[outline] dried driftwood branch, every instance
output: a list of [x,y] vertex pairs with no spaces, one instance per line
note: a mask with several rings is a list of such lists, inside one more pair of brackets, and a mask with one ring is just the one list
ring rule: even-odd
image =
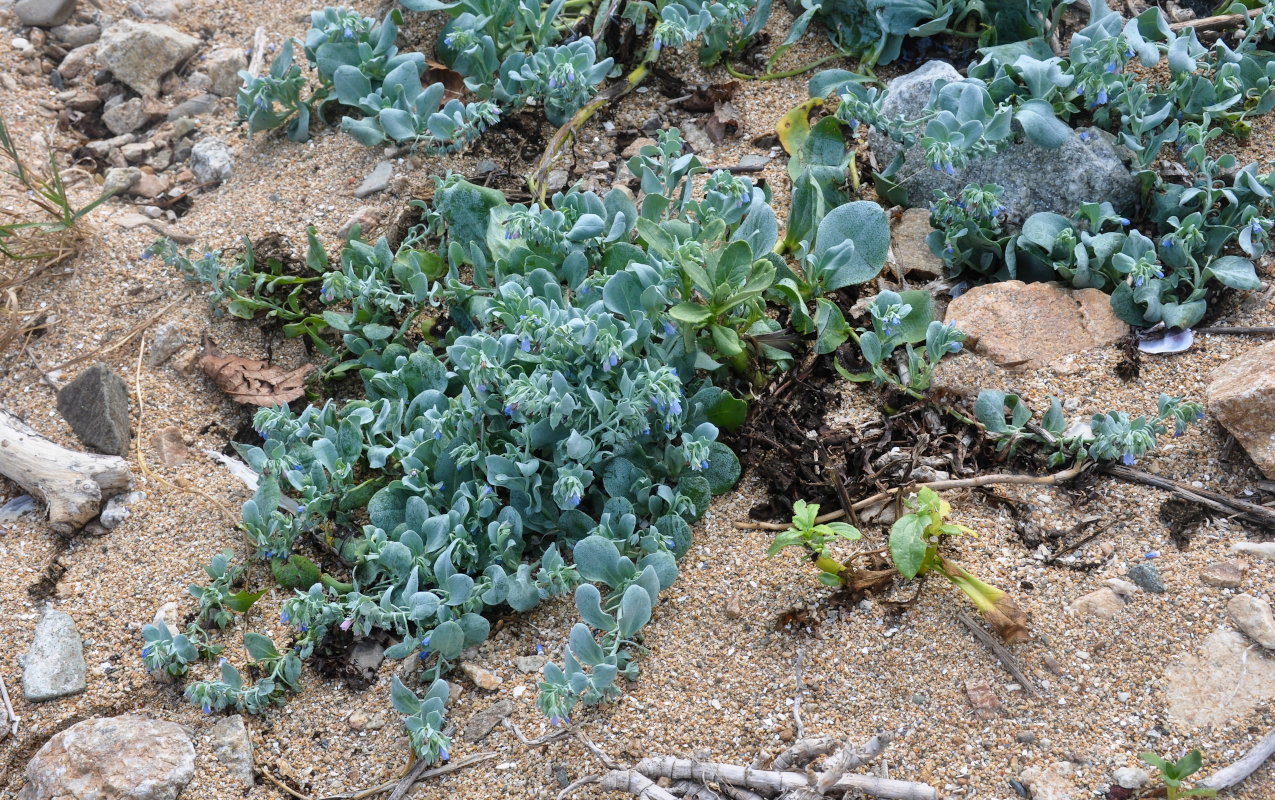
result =
[[1275,753],[1275,731],[1269,734],[1239,760],[1198,783],[1199,787],[1221,790],[1234,786],[1245,779]]
[[844,743],[842,739],[832,736],[825,736],[799,740],[793,746],[782,752],[773,760],[772,769],[778,771],[784,771],[794,767],[803,768],[817,758],[825,756],[837,751]]
[[130,490],[133,484],[128,461],[120,457],[89,454],[66,449],[40,435],[15,416],[0,409],[0,472],[46,503],[50,527],[62,534],[73,533],[99,514],[104,500]]
[[613,770],[604,776],[601,782],[602,789],[628,792],[643,800],[678,800],[675,796],[659,786],[643,775],[633,770]]
[[701,784],[687,780],[676,782],[668,788],[670,793],[688,800],[722,800],[720,795]]
[[[813,780],[805,774],[793,772],[781,772],[714,762],[705,762],[669,757],[644,758],[633,769],[649,778],[667,777],[672,780],[691,780],[702,783],[719,782],[767,793],[779,793],[813,786]],[[929,785],[856,774],[843,776],[831,789],[837,791],[856,791],[891,800],[937,800],[937,792]]]

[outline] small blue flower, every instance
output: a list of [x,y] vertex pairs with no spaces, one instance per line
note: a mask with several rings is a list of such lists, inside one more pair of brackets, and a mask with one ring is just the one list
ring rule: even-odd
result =
[[544,651],[544,647],[543,644],[537,643],[536,646],[536,651],[538,655],[543,655]]
[[1167,236],[1162,239],[1161,245],[1166,249],[1171,249],[1174,245],[1173,239]]
[[609,364],[613,367],[618,365],[618,357],[614,353],[609,356]]
[[644,434],[642,435],[649,435],[650,433],[650,428],[648,424],[644,429],[642,433]]
[[298,505],[298,509],[297,513],[300,515],[304,515],[306,512],[306,506],[303,504]]
[[941,169],[941,165],[939,161],[935,161],[932,166],[934,171],[938,171]]
[[1141,277],[1137,277],[1134,282],[1134,287],[1141,287],[1144,283],[1144,279]]
[[1254,235],[1258,235],[1262,232],[1262,228],[1259,222],[1254,221],[1251,226],[1251,230]]
[[513,409],[512,405],[507,405],[504,409],[504,414],[508,417],[512,417],[513,413]]
[[1114,74],[1117,70],[1118,66],[1116,62],[1113,61],[1108,63],[1105,67],[1105,71],[1110,74]]
[[1108,94],[1105,86],[1099,90],[1096,100],[1095,105],[1102,105],[1108,103]]
[[682,408],[678,400],[674,399],[669,405],[669,409],[670,413],[676,416],[681,414]]
[[347,25],[344,29],[343,33],[345,39],[353,39],[355,36],[354,32],[351,27]]
[[211,712],[211,706],[209,702],[205,701],[202,705],[202,711],[205,715],[209,715]]
[[1122,458],[1123,464],[1127,466],[1131,466],[1135,461],[1133,453],[1125,452]]
[[301,634],[307,633],[309,629],[308,625],[303,624],[298,626],[298,632],[303,633]]
[[1083,131],[1079,134],[1081,140],[1086,142],[1090,140],[1091,136],[1088,131]]
[[1162,269],[1157,269],[1155,273],[1156,277],[1159,278],[1164,278],[1164,273]]
[[1131,49],[1127,49],[1125,53],[1125,58],[1128,59],[1132,58],[1135,54],[1133,50]]
[[557,88],[557,81],[555,77],[551,76],[549,80],[549,89],[553,89]]
[[1120,217],[1117,221],[1123,226],[1128,226],[1131,224],[1129,219],[1125,217]]
[[142,654],[143,658],[148,657],[151,650],[152,649],[150,645],[148,645],[142,648]]
[[708,469],[709,465],[709,460],[705,459],[701,461],[700,468],[702,470]]
[[446,761],[450,759],[449,753],[446,747],[442,747],[439,752],[439,756],[441,760]]
[[521,348],[522,352],[527,353],[531,352],[531,345],[529,337],[524,335],[521,342]]
[[288,624],[290,617],[286,610],[280,612],[280,620],[281,624]]
[[953,164],[949,160],[946,164],[944,168],[945,173],[949,176],[953,176],[955,173],[955,169]]
[[575,493],[568,498],[568,504],[573,507],[575,507],[579,505],[581,501],[581,498],[579,494]]
[[666,336],[672,336],[676,330],[673,324],[666,320],[663,324],[664,331]]
[[[441,440],[442,436],[441,431],[436,431],[434,435],[435,440]],[[414,469],[413,474],[414,476],[416,472]]]
[[947,347],[948,352],[952,353],[956,353],[960,351],[961,347],[961,343],[957,341],[953,341],[948,344]]

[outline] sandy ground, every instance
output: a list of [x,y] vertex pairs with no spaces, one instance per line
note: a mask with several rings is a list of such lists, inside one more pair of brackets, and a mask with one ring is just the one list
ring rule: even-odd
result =
[[[1233,760],[1275,725],[1269,701],[1214,729],[1189,729],[1168,715],[1166,669],[1223,625],[1228,591],[1203,586],[1196,575],[1247,536],[1240,526],[1215,521],[1182,553],[1155,514],[1164,493],[1104,480],[1086,507],[1059,490],[1002,490],[1036,505],[1042,527],[1063,528],[1100,513],[1111,528],[1080,555],[1094,558],[1101,540],[1115,548],[1103,566],[1090,572],[1043,566],[1023,548],[1006,513],[956,495],[957,518],[981,534],[957,545],[956,556],[988,580],[1013,591],[1031,614],[1035,639],[1013,650],[1043,691],[1030,699],[957,621],[960,594],[931,583],[915,607],[896,618],[875,604],[828,613],[817,630],[775,631],[775,614],[801,603],[814,607],[827,599],[807,564],[791,553],[766,560],[767,534],[733,529],[757,497],[748,478],[714,504],[649,628],[641,678],[617,704],[577,712],[577,727],[611,756],[627,763],[647,755],[676,754],[746,764],[762,751],[777,752],[794,736],[794,699],[798,697],[805,735],[835,734],[862,740],[881,730],[897,737],[887,753],[890,776],[933,784],[943,797],[1014,798],[1009,781],[1027,767],[1072,762],[1079,797],[1105,789],[1115,768],[1136,764],[1139,751],[1204,750],[1206,772]],[[190,726],[196,735],[199,769],[183,798],[283,797],[273,785],[237,786],[213,756],[205,735],[215,721],[148,676],[141,663],[140,629],[166,601],[194,609],[185,587],[224,546],[245,553],[241,537],[208,500],[145,480],[134,470],[148,498],[110,535],[60,540],[32,515],[0,528],[1,669],[23,722],[19,739],[0,742],[0,797],[16,795],[24,762],[50,735],[83,718],[137,711]],[[214,248],[278,230],[301,242],[310,223],[328,238],[359,206],[370,205],[391,215],[436,174],[473,168],[476,156],[396,162],[393,191],[357,201],[352,189],[385,154],[326,128],[302,145],[260,135],[249,142],[234,124],[231,100],[200,121],[203,132],[224,137],[236,150],[235,174],[224,186],[201,195],[175,228]],[[236,512],[248,491],[203,452],[221,449],[250,412],[230,402],[190,362],[201,332],[208,331],[226,351],[295,366],[305,359],[301,347],[270,340],[257,324],[214,318],[198,290],[161,317],[178,323],[190,344],[160,367],[139,366],[137,341],[62,371],[62,384],[95,360],[107,363],[131,384],[134,464],[142,456],[165,479],[196,487]],[[57,313],[56,324],[28,348],[3,353],[0,403],[61,445],[79,447],[33,363],[47,368],[107,346],[188,290],[181,277],[140,256],[154,234],[120,228],[109,220],[127,207],[116,199],[96,215],[100,231],[69,277],[43,286],[36,304]],[[304,691],[282,708],[249,720],[257,762],[313,796],[353,790],[393,778],[406,764],[405,739],[387,696],[398,663],[386,662],[373,686],[358,693],[304,671]],[[1034,372],[1009,374],[967,354],[942,369],[952,380],[1018,390],[1039,409],[1050,392],[1079,400],[1078,412],[1151,409],[1162,391],[1202,400],[1211,370],[1260,343],[1248,338],[1206,336],[1186,355],[1144,358],[1141,380],[1126,385],[1114,375],[1115,348],[1086,353]],[[530,749],[499,728],[480,744],[456,742],[452,756],[493,753],[491,760],[416,788],[420,798],[554,797],[565,781],[601,770],[582,745],[570,739]],[[514,701],[513,719],[529,738],[551,731],[535,707],[535,677],[514,670],[515,656],[560,651],[577,613],[566,599],[509,621],[482,645],[476,660],[505,678],[494,693],[466,683],[450,714],[459,727],[499,698]],[[37,608],[27,593],[57,556],[67,568],[50,603],[74,617],[84,640],[89,689],[82,695],[33,706],[21,699],[19,662],[37,621]],[[1223,462],[1224,431],[1210,419],[1142,462],[1151,470],[1233,494],[1251,487],[1258,476],[1238,448]],[[304,36],[308,5],[236,0],[198,4],[172,23],[221,45],[248,47],[257,24],[280,36]],[[734,164],[743,153],[766,153],[748,144],[805,95],[804,78],[745,86],[735,98],[747,135],[705,156],[707,164]],[[1117,577],[1152,550],[1170,588],[1166,595],[1140,595],[1112,621],[1088,621],[1066,611],[1067,603]],[[3,111],[25,152],[38,154],[37,136],[59,148],[71,143],[38,102],[55,94],[42,79],[17,72]],[[664,100],[653,91],[629,96],[588,126],[575,155],[579,164],[615,156],[603,123],[635,128]],[[221,636],[232,660],[243,663],[240,635],[250,628],[286,641],[277,613],[285,594],[274,587],[248,618]],[[190,446],[190,462],[172,469],[159,468],[149,437],[169,425],[178,427]],[[1004,705],[990,720],[977,718],[965,692],[970,681],[987,684]],[[876,412],[873,394],[850,388],[834,420],[861,421]],[[1228,796],[1253,800],[1275,797],[1275,775],[1269,766]],[[1270,596],[1275,563],[1252,560],[1241,590]],[[800,43],[785,61],[797,65],[828,51],[821,34]],[[0,70],[11,72],[20,57],[7,46],[17,21],[7,15],[0,43]],[[1275,313],[1264,306],[1226,317],[1231,324],[1272,324]],[[779,207],[787,202],[783,157],[766,168]],[[1249,159],[1274,150],[1268,119],[1257,125]],[[669,68],[693,82],[702,78],[692,59],[680,58]],[[778,10],[769,30],[774,42],[782,38],[789,17]],[[105,15],[125,18],[125,2],[102,0]],[[409,42],[425,40],[424,28],[409,15]],[[253,569],[250,586],[273,585],[260,568]],[[724,614],[729,598],[737,598],[742,617]],[[20,491],[0,480],[0,502]],[[719,67],[706,74],[714,82],[728,78]]]

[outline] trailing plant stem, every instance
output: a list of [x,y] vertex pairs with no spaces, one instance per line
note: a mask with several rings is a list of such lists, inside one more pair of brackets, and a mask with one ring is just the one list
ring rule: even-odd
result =
[[845,57],[844,54],[838,52],[824,57],[803,66],[779,72],[771,72],[760,75],[755,75],[739,71],[729,63],[725,63],[725,67],[730,75],[739,79],[766,81],[798,76],[831,61]]

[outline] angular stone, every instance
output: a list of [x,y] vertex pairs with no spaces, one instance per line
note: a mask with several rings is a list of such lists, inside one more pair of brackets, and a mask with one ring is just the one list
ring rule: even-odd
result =
[[1164,581],[1155,565],[1148,562],[1140,562],[1131,567],[1127,574],[1130,579],[1141,588],[1149,592],[1159,594],[1168,591]]
[[547,656],[541,655],[534,655],[530,656],[519,656],[515,658],[515,666],[520,673],[527,674],[531,674],[540,673],[543,668],[550,660]]
[[1228,361],[1214,371],[1211,382],[1206,391],[1209,412],[1233,435],[1268,479],[1275,479],[1275,343],[1269,343]]
[[931,231],[928,209],[912,208],[904,211],[898,223],[892,227],[891,244],[895,261],[904,274],[911,272],[933,277],[943,276],[944,264],[929,248],[926,238]]
[[130,516],[129,506],[135,505],[145,500],[147,493],[140,491],[135,491],[125,494],[117,495],[109,499],[99,516],[99,524],[108,531],[112,530]]
[[351,215],[336,232],[336,236],[343,240],[347,238],[350,232],[356,224],[360,226],[361,233],[365,238],[373,225],[380,221],[381,211],[369,206],[362,206]]
[[47,28],[61,25],[67,21],[74,11],[78,0],[19,0],[13,8],[22,25]]
[[53,28],[50,32],[69,48],[76,48],[95,42],[100,38],[101,30],[97,24],[89,23],[78,25],[61,25]]
[[1015,280],[977,286],[953,300],[948,307],[945,318],[967,334],[970,347],[1003,368],[1036,369],[1067,355],[1116,343],[1127,333],[1129,327],[1114,314],[1108,296],[1096,289],[1066,289],[1052,283],[1025,283]]
[[139,181],[143,173],[138,167],[120,167],[107,170],[102,188],[104,193],[121,193],[127,191]]
[[168,179],[164,176],[148,173],[143,173],[129,190],[129,194],[146,199],[153,199],[157,198],[169,189],[170,184]]
[[473,715],[466,724],[462,732],[463,739],[470,742],[477,742],[484,738],[504,719],[511,715],[515,707],[511,700],[501,699],[488,708]]
[[230,178],[233,171],[233,156],[229,147],[219,138],[207,138],[197,143],[191,150],[189,165],[198,183],[220,183]]
[[[1119,155],[1114,138],[1098,128],[1076,129],[1060,148],[1044,148],[1027,141],[1009,144],[998,153],[976,159],[953,175],[930,169],[919,141],[907,150],[902,175],[909,176],[902,184],[909,191],[908,205],[925,209],[939,189],[954,197],[968,183],[994,183],[1004,188],[1002,199],[1010,225],[1017,227],[1031,214],[1047,210],[1070,216],[1081,204],[1098,198],[1111,202],[1118,211],[1131,211],[1138,202],[1138,184]],[[891,80],[883,111],[889,117],[918,118],[928,102],[933,84],[938,78],[954,83],[964,79],[949,63],[932,60],[914,71]],[[891,163],[902,146],[874,128],[868,142],[877,162],[883,166]]]
[[1150,777],[1149,773],[1143,769],[1135,767],[1124,767],[1114,771],[1113,778],[1120,787],[1131,790],[1138,789],[1147,783]]
[[393,175],[393,164],[388,161],[380,161],[372,172],[368,174],[354,193],[355,198],[361,198],[386,190]]
[[178,724],[137,715],[127,714],[111,718],[93,718],[76,724],[52,737],[33,757],[26,767],[27,787],[17,796],[20,800],[175,800],[195,774],[195,752],[190,740]]
[[73,381],[58,392],[57,399],[58,411],[82,440],[103,453],[122,456],[127,456],[129,445],[129,402],[127,384],[107,366],[99,364],[82,371]]
[[58,67],[58,73],[66,80],[73,80],[83,74],[93,63],[96,47],[92,44],[86,44],[70,50],[63,58]]
[[1246,566],[1241,562],[1232,559],[1211,564],[1200,573],[1200,579],[1202,583],[1219,588],[1237,588],[1242,581]]
[[230,773],[241,782],[249,786],[253,784],[253,762],[251,741],[242,717],[236,714],[219,721],[212,729],[210,735],[214,751],[219,761],[226,766]]
[[1271,606],[1263,600],[1248,594],[1234,596],[1227,604],[1228,613],[1240,630],[1267,650],[1275,650],[1275,618],[1272,614]]
[[173,425],[155,432],[151,439],[151,445],[160,463],[166,467],[172,468],[185,463],[188,457],[188,449],[180,429]]
[[1081,795],[1073,780],[1074,766],[1068,762],[1058,762],[1044,768],[1033,767],[1023,771],[1020,776],[1020,780],[1031,792],[1032,800],[1078,800]]
[[1168,682],[1167,701],[1170,720],[1177,724],[1193,727],[1224,725],[1231,721],[1247,717],[1257,704],[1275,698],[1275,659],[1264,657],[1258,652],[1248,652],[1251,644],[1241,633],[1231,630],[1218,630],[1206,638],[1197,654],[1188,655],[1169,667],[1165,674]]
[[234,97],[243,83],[238,73],[247,69],[247,61],[242,50],[238,48],[222,47],[214,50],[203,59],[202,64],[203,70],[209,75],[211,92],[222,97]]
[[167,115],[168,121],[175,121],[182,118],[202,116],[212,113],[216,110],[218,98],[213,94],[203,94],[184,101],[173,108]]
[[145,356],[146,363],[150,366],[159,366],[169,359],[175,352],[185,345],[187,341],[182,332],[180,324],[176,322],[168,322],[156,327],[151,337],[151,345]]
[[46,701],[83,692],[86,687],[86,670],[81,639],[73,619],[67,614],[49,609],[45,611],[37,624],[32,645],[26,656],[23,678],[23,691],[26,700],[32,702]]
[[965,681],[965,687],[968,699],[978,719],[985,720],[996,717],[1003,705],[987,682],[974,680]]
[[97,52],[97,61],[119,80],[143,96],[158,96],[160,88],[160,79],[197,51],[199,47],[199,40],[165,25],[152,23],[140,23],[124,20],[116,23],[102,33]]
[[1104,587],[1081,597],[1072,602],[1069,607],[1071,611],[1086,616],[1096,617],[1102,619],[1110,619],[1117,615],[1125,606],[1125,601],[1111,589]]
[[121,135],[134,132],[165,116],[167,109],[163,103],[155,99],[135,97],[107,109],[102,115],[102,121],[111,132],[117,135]]
[[154,144],[150,142],[140,142],[127,144],[121,147],[120,151],[127,162],[136,163],[143,161],[154,152]]
[[461,672],[478,688],[491,691],[497,688],[503,683],[503,679],[496,673],[488,669],[470,662],[461,662],[459,666]]

